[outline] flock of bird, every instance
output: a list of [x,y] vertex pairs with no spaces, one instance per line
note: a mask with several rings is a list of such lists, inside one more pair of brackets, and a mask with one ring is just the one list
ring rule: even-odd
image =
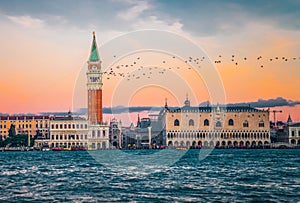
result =
[[[187,67],[187,69],[192,69],[192,67],[196,67],[201,68],[201,63],[205,60],[207,60],[205,56],[194,58],[190,56],[183,62],[189,65],[179,67],[181,66],[174,67],[174,65],[168,67],[167,59],[160,61],[163,65],[160,67],[148,67],[142,66],[142,62],[141,57],[137,57],[131,64],[121,64],[113,66],[103,72],[104,77],[108,80],[114,77],[120,77],[124,78],[128,81],[135,79],[148,78],[148,79],[155,74],[165,74],[167,70],[175,69],[176,70],[183,69],[183,67]],[[286,62],[291,60],[295,60],[300,59],[300,57],[286,58],[288,57],[276,57],[272,58],[268,58],[264,59],[264,62],[268,61],[269,62],[281,61]],[[239,58],[235,55],[231,55],[230,62],[236,67],[241,63],[249,60],[247,57]],[[213,60],[215,64],[220,64],[225,61],[223,55],[219,55],[217,60]],[[263,62],[263,56],[259,56],[255,59],[260,63],[259,67],[262,68],[264,67]],[[176,59],[177,57],[171,55],[171,59]],[[116,54],[112,57],[116,58]],[[133,68],[133,70],[130,69]]]

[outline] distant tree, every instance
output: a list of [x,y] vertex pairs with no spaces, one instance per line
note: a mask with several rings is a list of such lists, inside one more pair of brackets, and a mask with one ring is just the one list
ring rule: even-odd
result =
[[9,133],[9,137],[14,137],[16,134],[15,125],[13,124],[10,125]]
[[[28,135],[26,134],[17,134],[19,135],[11,136],[10,136],[6,139],[2,141],[0,141],[0,147],[19,147],[26,146],[24,147],[28,146]],[[34,142],[34,139],[31,139],[30,142],[30,146],[33,146]]]

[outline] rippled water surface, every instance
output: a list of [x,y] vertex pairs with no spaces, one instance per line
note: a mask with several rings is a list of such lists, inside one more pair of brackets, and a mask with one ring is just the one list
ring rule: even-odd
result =
[[[126,165],[129,156],[123,156],[115,151],[101,151],[93,153],[109,153],[109,159],[113,162],[114,156],[118,156],[117,161],[123,160],[121,164],[109,166],[95,160],[91,154],[85,151],[39,152],[0,152],[0,201],[11,202],[21,201],[38,202],[44,201],[49,202],[161,202],[209,202],[213,201],[230,202],[260,201],[285,202],[300,202],[300,149],[288,150],[239,150],[235,150],[214,150],[203,160],[198,160],[199,150],[190,150],[179,160],[171,165],[161,164],[160,160],[137,165],[131,164]],[[148,150],[123,153],[133,153],[141,157],[155,152]],[[172,150],[167,157],[160,158],[166,160],[172,158]]]

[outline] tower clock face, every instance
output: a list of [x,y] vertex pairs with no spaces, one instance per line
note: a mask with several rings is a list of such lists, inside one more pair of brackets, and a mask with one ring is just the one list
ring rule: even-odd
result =
[[93,82],[99,82],[100,81],[100,77],[90,77],[90,81]]

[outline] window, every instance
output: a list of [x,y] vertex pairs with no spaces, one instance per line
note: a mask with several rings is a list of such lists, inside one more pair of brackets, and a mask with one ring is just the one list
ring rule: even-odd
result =
[[177,118],[174,122],[174,126],[179,126],[180,124],[179,120]]
[[107,136],[106,135],[106,133],[104,129],[103,131],[103,137]]
[[95,131],[93,129],[92,134],[92,138],[95,138]]
[[247,120],[243,122],[243,127],[249,127],[248,121]]
[[291,131],[292,136],[295,136],[295,131]]
[[233,119],[229,119],[228,124],[229,126],[233,126],[234,124],[234,123]]
[[209,126],[209,121],[210,120],[206,119],[204,121],[204,126]]
[[262,121],[259,122],[259,127],[264,127],[264,122]]
[[216,127],[222,127],[222,123],[219,121],[216,122]]
[[189,126],[194,126],[194,121],[195,120],[191,119],[189,121]]

